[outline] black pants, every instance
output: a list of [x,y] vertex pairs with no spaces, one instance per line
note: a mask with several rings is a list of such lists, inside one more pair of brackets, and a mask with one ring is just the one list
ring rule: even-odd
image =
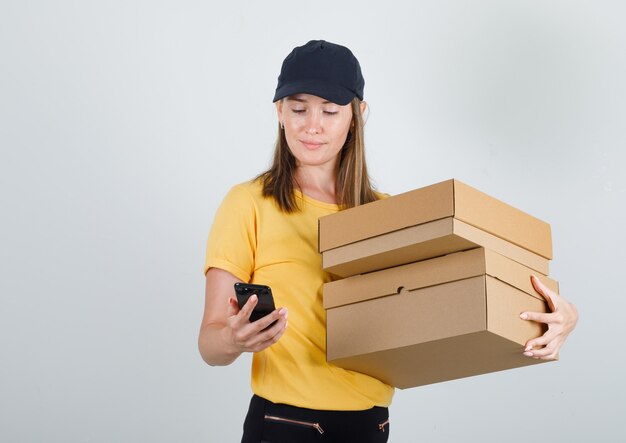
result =
[[361,411],[330,411],[301,408],[283,404],[273,403],[261,397],[253,395],[244,425],[244,434],[241,443],[306,443],[310,442],[367,443],[384,443],[388,441],[389,429],[388,408],[378,407]]

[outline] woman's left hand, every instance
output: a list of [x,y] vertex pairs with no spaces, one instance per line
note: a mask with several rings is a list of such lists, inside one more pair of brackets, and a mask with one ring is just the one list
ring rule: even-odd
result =
[[541,336],[528,341],[523,354],[528,357],[545,360],[552,360],[558,358],[559,351],[568,336],[575,327],[578,320],[578,312],[574,305],[547,287],[537,277],[531,276],[532,283],[537,292],[545,298],[552,312],[547,313],[531,312],[524,312],[520,315],[521,319],[544,323],[548,326],[548,330]]

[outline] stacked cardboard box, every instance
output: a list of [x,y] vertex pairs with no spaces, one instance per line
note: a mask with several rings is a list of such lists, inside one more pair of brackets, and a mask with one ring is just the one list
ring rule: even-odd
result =
[[372,375],[396,387],[406,388],[544,362],[523,356],[522,349],[527,340],[543,334],[545,326],[520,319],[519,314],[525,310],[547,312],[546,301],[532,287],[530,276],[534,274],[557,293],[559,283],[547,277],[549,261],[552,257],[550,225],[456,180],[450,180],[437,184],[340,212],[320,219],[319,226],[319,244],[324,270],[343,278],[324,285],[324,301],[327,317],[327,360],[339,366]]

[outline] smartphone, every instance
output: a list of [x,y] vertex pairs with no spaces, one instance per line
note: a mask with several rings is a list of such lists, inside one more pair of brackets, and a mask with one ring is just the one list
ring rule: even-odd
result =
[[245,283],[235,283],[234,287],[239,307],[241,310],[251,295],[256,294],[258,299],[258,302],[250,316],[250,322],[253,322],[269,314],[275,310],[275,305],[271,289],[269,286]]

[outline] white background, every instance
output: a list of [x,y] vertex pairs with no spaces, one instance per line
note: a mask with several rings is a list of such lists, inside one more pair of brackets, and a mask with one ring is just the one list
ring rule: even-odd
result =
[[581,319],[557,362],[397,392],[392,406],[391,442],[525,441],[624,441],[625,364],[623,346],[626,185],[626,37],[623,1],[416,1],[408,2],[320,1],[308,3],[289,1],[1,1],[0,9],[0,440],[11,442],[237,442],[249,398],[249,355],[228,367],[208,367],[200,358],[195,344],[203,306],[203,262],[206,237],[218,204],[229,187],[264,170],[270,159],[277,126],[272,99],[281,62],[292,48],[314,38],[348,45],[362,63],[370,111],[365,131],[370,172],[380,190],[394,194],[455,177],[552,224],[555,256],[550,270],[564,294],[579,307]]

